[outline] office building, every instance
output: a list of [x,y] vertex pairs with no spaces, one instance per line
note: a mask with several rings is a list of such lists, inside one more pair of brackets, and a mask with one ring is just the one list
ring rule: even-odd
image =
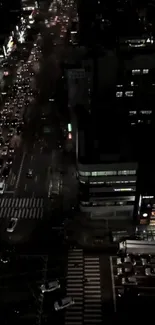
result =
[[124,69],[122,77],[118,76],[116,84],[115,92],[116,100],[116,104],[121,114],[122,111],[122,115],[128,119],[128,123],[132,126],[135,127],[150,126],[148,127],[154,126],[155,118],[154,120],[155,112],[154,108],[155,90],[155,67],[150,67],[144,68],[145,65],[143,65],[143,69],[138,62],[135,66],[129,69]]
[[87,76],[86,72],[84,68],[71,68],[67,70],[66,69],[68,88],[68,106],[70,114],[70,116],[72,124],[72,140],[74,143],[74,147],[76,143],[76,138],[77,122],[76,113],[77,108],[82,106],[86,108],[88,107],[88,87]]
[[126,217],[132,218],[134,209],[136,189],[137,173],[138,167],[136,149],[133,139],[127,128],[121,123],[115,114],[111,115],[112,113],[108,108],[104,113],[105,121],[99,114],[97,117],[83,114],[83,115],[78,124],[77,141],[77,168],[79,183],[80,207],[82,211],[89,212],[95,214],[101,214],[103,218],[128,218]]
[[124,2],[123,6],[116,9],[116,39],[119,50],[121,52],[127,51],[133,53],[141,53],[150,51],[154,50],[154,18],[153,13],[154,9],[148,5],[135,3],[128,1],[128,3]]
[[[111,218],[118,219],[129,218],[141,223],[140,219],[145,219],[145,223],[151,224],[154,214],[150,211],[148,219],[144,210],[145,203],[138,209],[140,197],[144,203],[147,196],[154,198],[153,185],[151,190],[145,179],[149,179],[154,172],[154,163],[149,171],[150,175],[148,177],[148,161],[153,149],[153,138],[155,123],[155,112],[154,108],[155,94],[155,76],[154,33],[153,9],[132,1],[119,1],[114,5],[106,0],[103,7],[99,1],[98,8],[92,1],[85,34],[89,28],[91,37],[95,28],[101,29],[95,42],[92,37],[94,46],[91,55],[83,60],[91,62],[91,72],[89,78],[87,68],[87,79],[91,81],[91,95],[88,110],[83,101],[83,108],[82,113],[78,114],[77,134],[76,139],[77,169],[79,181],[79,189],[80,207],[82,211],[89,212],[95,215],[100,214],[102,218]],[[111,33],[114,47],[104,42],[104,50],[102,39],[108,29]],[[84,8],[83,13],[79,11],[80,31],[84,29]],[[82,41],[87,49],[88,43],[83,36]],[[94,26],[90,26],[92,19]]]

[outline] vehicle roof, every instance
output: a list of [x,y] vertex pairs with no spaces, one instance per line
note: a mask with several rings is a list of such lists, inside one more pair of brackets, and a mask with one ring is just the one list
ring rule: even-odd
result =
[[62,304],[65,304],[70,302],[71,300],[72,302],[72,297],[66,297],[62,299]]

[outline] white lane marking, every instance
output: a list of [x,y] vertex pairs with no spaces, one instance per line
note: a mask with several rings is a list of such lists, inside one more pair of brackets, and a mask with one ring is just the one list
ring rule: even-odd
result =
[[33,155],[31,155],[31,162],[33,159]]
[[115,287],[114,278],[113,267],[112,258],[110,255],[110,263],[111,275],[112,285],[113,297],[114,311],[115,313],[116,311],[116,302]]
[[26,152],[24,152],[22,158],[19,170],[19,173],[18,174],[16,183],[15,188],[16,190],[18,187],[18,185],[19,183],[22,170],[24,161],[26,154]]
[[38,178],[37,174],[35,177],[35,182],[37,182]]
[[26,192],[27,188],[27,184],[25,184],[24,189]]

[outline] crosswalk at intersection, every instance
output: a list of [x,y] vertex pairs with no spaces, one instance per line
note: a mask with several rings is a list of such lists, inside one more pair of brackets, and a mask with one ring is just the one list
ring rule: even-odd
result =
[[90,256],[85,254],[82,249],[78,249],[74,248],[69,250],[68,255],[67,283],[67,296],[71,297],[75,300],[75,304],[71,306],[66,310],[65,317],[65,325],[87,325],[89,324],[94,325],[102,323],[102,308],[101,295],[100,272],[100,264],[99,257]]
[[0,219],[3,218],[7,218],[16,217],[19,219],[42,219],[43,217],[43,210],[44,202],[42,198],[1,198],[0,201]]

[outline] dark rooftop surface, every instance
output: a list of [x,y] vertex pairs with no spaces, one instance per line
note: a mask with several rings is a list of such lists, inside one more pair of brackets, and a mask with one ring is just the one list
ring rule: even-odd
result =
[[[131,2],[130,0],[122,1],[98,1],[78,0],[78,8],[80,23],[80,39],[86,42],[91,43],[92,38],[94,45],[96,42],[101,44],[104,43],[106,35],[106,30],[108,31],[108,35],[110,35],[111,43],[113,38],[120,37],[133,37],[133,38],[151,35],[155,34],[155,26],[154,21],[155,7],[149,3],[145,1],[135,1]],[[106,29],[103,25],[104,25],[103,20],[108,20],[110,23],[110,28]],[[109,33],[111,29],[112,34]],[[87,17],[87,19],[84,18]]]
[[79,123],[79,161],[82,163],[89,163],[93,164],[97,163],[122,162],[136,161],[136,142],[132,136],[132,132],[123,121],[123,120],[116,111],[108,109],[103,112],[98,112],[98,116],[85,116],[85,118],[83,113],[82,119]]
[[155,180],[155,176],[154,163],[152,162],[145,162],[145,165],[144,163],[140,164],[139,171],[139,172],[140,190],[141,194],[146,195],[151,195],[149,196],[155,195],[155,186],[154,188]]

